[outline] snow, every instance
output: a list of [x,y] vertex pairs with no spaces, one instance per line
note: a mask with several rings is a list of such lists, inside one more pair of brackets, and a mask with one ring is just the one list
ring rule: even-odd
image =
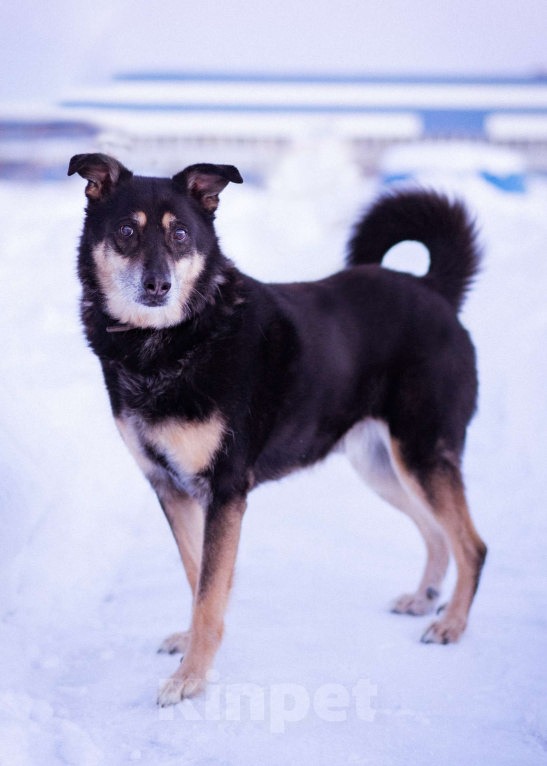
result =
[[[176,668],[177,658],[154,653],[166,634],[187,627],[191,599],[176,549],[155,498],[121,442],[112,421],[97,361],[85,346],[78,326],[75,251],[84,201],[80,179],[41,185],[0,184],[2,302],[0,453],[0,618],[0,765],[199,764],[293,763],[402,765],[484,763],[506,766],[544,764],[547,750],[545,592],[547,413],[545,404],[547,321],[544,293],[547,282],[547,181],[531,178],[525,195],[504,194],[472,173],[441,176],[426,172],[419,179],[464,197],[479,217],[486,264],[462,316],[477,345],[481,381],[480,410],[470,430],[465,469],[474,520],[490,551],[467,633],[457,646],[425,646],[417,641],[430,620],[390,614],[389,602],[418,583],[425,552],[411,522],[369,493],[340,454],[310,470],[258,489],[250,496],[224,639],[206,697],[163,711],[154,705],[158,684]],[[319,138],[286,158],[266,188],[234,187],[224,193],[217,224],[225,250],[245,270],[260,278],[278,280],[318,278],[340,267],[350,223],[377,191],[375,182],[360,179],[340,146]],[[399,247],[398,262],[411,266],[417,251],[406,245]],[[254,704],[244,698],[239,716],[236,684],[245,684]]]

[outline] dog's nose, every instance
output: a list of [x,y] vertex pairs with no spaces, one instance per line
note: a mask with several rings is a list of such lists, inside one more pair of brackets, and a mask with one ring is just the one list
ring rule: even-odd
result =
[[166,295],[169,291],[171,287],[171,283],[165,277],[153,274],[146,274],[143,278],[143,287],[146,293],[152,296],[161,297]]

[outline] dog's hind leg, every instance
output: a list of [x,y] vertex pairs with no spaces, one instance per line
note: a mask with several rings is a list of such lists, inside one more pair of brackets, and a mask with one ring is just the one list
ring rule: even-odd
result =
[[409,493],[422,502],[424,507],[429,507],[445,531],[450,543],[457,567],[457,580],[454,593],[441,618],[430,626],[422,638],[422,642],[444,644],[457,641],[466,628],[469,612],[478,584],[487,551],[486,546],[476,531],[471,519],[467,505],[461,472],[455,461],[441,454],[429,469],[418,479],[416,471],[410,471],[401,446],[396,440],[392,440],[391,451],[398,477]]
[[352,464],[362,478],[378,495],[411,518],[422,535],[426,546],[427,562],[417,592],[401,595],[392,606],[393,612],[415,615],[423,615],[433,611],[440,595],[440,591],[449,561],[449,549],[444,532],[430,510],[408,492],[400,481],[392,463],[389,432],[384,422],[373,420],[366,420],[356,425],[345,438],[345,451]]
[[[158,493],[159,500],[174,536],[186,573],[193,597],[196,591],[203,544],[204,514],[201,505],[194,499],[182,493]],[[188,647],[190,636],[190,631],[183,631],[168,636],[162,643],[158,651],[169,653],[184,653]]]

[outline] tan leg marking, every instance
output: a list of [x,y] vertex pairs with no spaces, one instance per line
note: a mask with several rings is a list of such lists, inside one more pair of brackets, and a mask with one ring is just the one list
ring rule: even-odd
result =
[[[174,536],[184,567],[191,590],[193,598],[195,598],[203,544],[204,513],[201,505],[194,499],[189,496],[179,495],[167,495],[159,499]],[[172,634],[163,641],[158,651],[170,653],[184,653],[188,647],[190,635],[190,630]]]
[[426,565],[420,582],[416,592],[404,594],[397,599],[392,606],[392,611],[398,613],[419,616],[431,613],[434,609],[439,599],[441,588],[449,564],[449,550],[446,537],[441,527],[436,521],[431,511],[418,503],[414,497],[410,496],[399,481],[388,486],[374,487],[380,496],[396,508],[409,516],[416,525],[422,536],[426,547],[427,556]]
[[188,475],[195,475],[209,467],[221,444],[225,428],[224,421],[217,413],[206,421],[200,422],[192,421],[186,422],[171,418],[153,426],[149,426],[146,431],[146,436],[150,443],[166,455],[170,461]]
[[466,628],[469,613],[486,554],[486,547],[474,527],[468,509],[463,484],[459,470],[454,465],[450,472],[438,470],[432,480],[429,497],[418,481],[407,469],[398,443],[392,439],[392,452],[398,475],[408,492],[415,496],[424,506],[430,508],[448,537],[457,566],[457,582],[452,598],[441,618],[430,626],[422,638],[425,643],[449,643],[457,641]]
[[[193,598],[195,597],[203,543],[204,514],[200,504],[188,495],[168,493],[157,494],[174,536],[184,567],[192,593]],[[118,417],[114,420],[130,452],[143,472],[147,476],[151,475],[155,468],[154,464],[145,456],[137,433],[134,425],[129,418]],[[186,651],[189,641],[189,630],[170,635],[162,643],[158,651],[172,653]]]
[[196,693],[204,687],[207,670],[211,668],[222,637],[224,613],[227,605],[233,574],[240,534],[241,522],[245,507],[245,500],[219,508],[214,515],[206,518],[203,554],[197,593],[195,599],[188,651],[178,669],[163,685],[159,693],[158,701],[160,705],[165,706],[178,703],[182,699]]
[[[392,612],[414,615],[423,615],[433,611],[440,595],[440,591],[449,561],[449,549],[445,534],[433,515],[432,511],[407,492],[396,475],[391,454],[389,429],[383,421],[369,420],[356,425],[348,435],[345,442],[345,448],[348,458],[363,480],[383,499],[410,517],[417,527],[425,542],[427,554],[427,561],[421,581],[416,592],[402,595],[392,604]],[[386,451],[385,461],[379,463],[377,454],[379,444],[384,446]]]
[[422,507],[417,507],[412,498],[405,492],[408,499],[406,507],[402,505],[395,505],[412,519],[421,533],[426,546],[427,556],[426,565],[419,585],[415,593],[404,594],[397,599],[392,607],[392,611],[399,614],[424,615],[433,611],[438,602],[441,592],[441,587],[448,567],[450,555],[446,536],[442,528],[436,521],[428,509],[424,514]]

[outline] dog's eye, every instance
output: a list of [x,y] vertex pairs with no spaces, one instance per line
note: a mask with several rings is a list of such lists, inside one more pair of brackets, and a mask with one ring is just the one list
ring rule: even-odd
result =
[[187,238],[188,234],[186,230],[182,228],[177,228],[174,232],[173,236],[176,241],[181,242],[185,240]]
[[122,225],[119,230],[120,234],[124,237],[129,237],[133,235],[134,231],[132,227],[128,225]]

